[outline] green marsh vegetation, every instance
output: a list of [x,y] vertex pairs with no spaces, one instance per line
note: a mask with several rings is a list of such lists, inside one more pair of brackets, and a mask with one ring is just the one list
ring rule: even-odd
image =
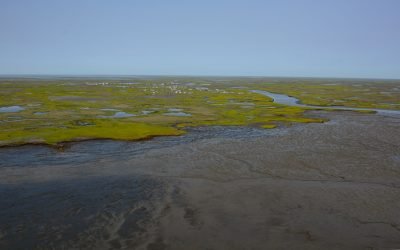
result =
[[349,82],[336,80],[338,81],[319,82],[321,81],[287,83],[272,83],[262,86],[260,89],[266,90],[271,92],[285,94],[297,98],[304,104],[320,106],[342,106],[360,108],[370,108],[381,109],[400,110],[400,81],[366,82],[360,81],[353,81]]
[[203,78],[165,78],[148,79],[64,79],[30,80],[4,79],[0,81],[0,107],[20,106],[24,109],[17,112],[0,112],[0,146],[30,143],[55,145],[62,142],[95,139],[139,140],[157,136],[180,135],[185,133],[185,128],[196,126],[256,126],[264,128],[273,128],[279,125],[288,125],[295,123],[324,122],[322,120],[305,116],[306,109],[299,107],[293,107],[276,104],[269,98],[248,90],[257,89],[297,96],[304,103],[318,105],[345,105],[357,107],[366,107],[400,109],[398,84],[368,85],[368,91],[363,91],[361,87],[350,85],[328,85],[324,83],[279,83],[269,82],[262,79],[220,78],[213,79]]

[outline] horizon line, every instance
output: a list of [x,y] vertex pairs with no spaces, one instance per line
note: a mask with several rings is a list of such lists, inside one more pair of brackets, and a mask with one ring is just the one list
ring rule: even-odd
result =
[[49,78],[53,77],[55,78],[59,77],[68,78],[80,78],[78,77],[87,78],[94,78],[99,77],[99,78],[122,77],[126,78],[133,77],[200,77],[198,78],[207,77],[214,77],[218,78],[222,77],[233,78],[278,78],[295,79],[299,78],[304,79],[329,79],[352,80],[400,80],[400,78],[373,77],[370,78],[366,77],[352,77],[330,76],[288,76],[254,75],[215,75],[177,74],[115,74],[0,74],[0,78]]

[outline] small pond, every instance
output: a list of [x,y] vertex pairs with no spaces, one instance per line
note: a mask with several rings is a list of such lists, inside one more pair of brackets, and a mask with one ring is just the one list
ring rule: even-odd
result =
[[20,106],[15,105],[17,106],[12,106],[0,107],[0,113],[8,113],[19,112],[23,110],[24,110],[24,108]]

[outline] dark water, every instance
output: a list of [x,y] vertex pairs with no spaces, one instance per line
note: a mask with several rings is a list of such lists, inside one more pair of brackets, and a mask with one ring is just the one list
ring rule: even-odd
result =
[[[118,173],[96,176],[62,176],[55,181],[44,178],[36,179],[32,177],[41,167],[70,169],[71,168],[95,168],[101,159],[111,160],[116,164],[122,160],[139,156],[149,150],[164,148],[206,139],[231,138],[247,138],[274,135],[283,131],[236,127],[219,127],[207,128],[194,128],[185,136],[161,137],[146,141],[133,142],[104,140],[80,142],[67,144],[63,151],[43,146],[28,146],[0,148],[0,249],[104,249],[135,248],[141,244],[157,215],[157,205],[162,202],[171,186],[171,181],[167,183],[165,179],[143,175]],[[22,181],[8,183],[9,179],[18,179],[21,175]],[[40,171],[42,175],[47,173]]]
[[121,159],[137,156],[149,150],[154,149],[164,148],[206,139],[231,138],[251,138],[263,136],[267,136],[284,132],[279,129],[270,130],[247,127],[201,127],[188,130],[188,134],[182,136],[158,137],[151,140],[133,142],[127,141],[97,140],[66,144],[65,150],[61,151],[46,146],[30,145],[16,147],[0,148],[0,167],[31,167],[45,165],[59,165],[84,163],[90,161],[96,161],[105,158],[110,158]]
[[77,248],[94,249],[98,246],[104,248],[134,247],[140,243],[140,236],[146,233],[146,226],[151,219],[155,203],[162,198],[164,190],[162,182],[146,177],[131,176],[129,177],[107,177],[39,183],[29,183],[17,185],[0,185],[0,249],[16,249],[49,248],[64,249]]

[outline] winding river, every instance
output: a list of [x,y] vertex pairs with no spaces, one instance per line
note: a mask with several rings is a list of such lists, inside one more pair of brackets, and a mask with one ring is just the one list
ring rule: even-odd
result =
[[400,115],[400,110],[375,109],[373,108],[358,108],[354,107],[336,106],[321,106],[302,104],[299,99],[282,94],[278,94],[262,90],[251,90],[251,92],[260,94],[269,97],[273,99],[273,102],[284,105],[301,107],[308,108],[322,109],[339,110],[347,110],[351,111],[352,110],[371,111],[375,111],[378,113],[388,115]]

